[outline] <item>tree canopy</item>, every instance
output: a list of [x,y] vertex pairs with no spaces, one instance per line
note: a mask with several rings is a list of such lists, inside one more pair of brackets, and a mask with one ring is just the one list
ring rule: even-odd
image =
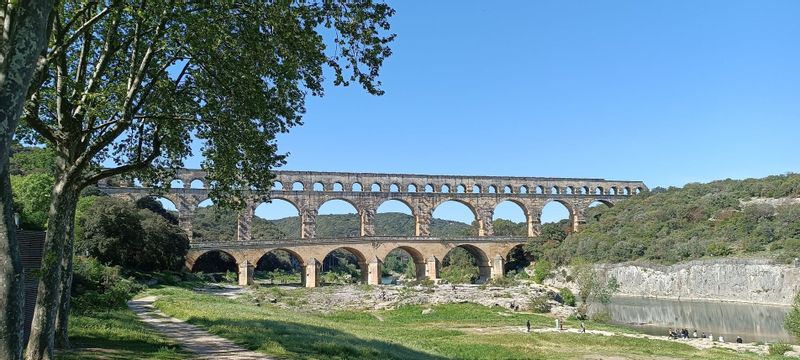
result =
[[[55,309],[69,283],[60,272],[71,272],[72,230],[79,191],[103,179],[118,175],[138,178],[150,185],[168,184],[168,179],[191,153],[195,140],[200,142],[201,165],[212,184],[210,196],[220,205],[241,205],[241,190],[268,190],[272,184],[272,168],[283,164],[286,156],[278,151],[274,136],[302,123],[307,95],[322,96],[327,73],[335,85],[358,84],[371,94],[380,95],[379,69],[390,53],[389,19],[395,11],[387,5],[370,1],[236,1],[197,2],[175,1],[109,1],[66,0],[57,3],[49,22],[49,44],[36,63],[23,117],[25,126],[16,134],[26,143],[45,144],[55,152],[55,170],[42,269],[33,328],[26,356],[33,359],[52,358]],[[60,338],[66,339],[66,320],[61,320]]]

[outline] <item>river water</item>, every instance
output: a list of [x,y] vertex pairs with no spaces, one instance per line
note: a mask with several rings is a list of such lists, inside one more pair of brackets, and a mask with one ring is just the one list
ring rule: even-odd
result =
[[741,336],[745,342],[795,342],[793,337],[783,328],[783,320],[790,308],[786,307],[754,304],[700,301],[685,301],[615,296],[611,303],[606,305],[594,304],[590,307],[590,312],[594,313],[606,307],[613,323],[632,326],[643,333],[666,336],[669,328],[687,328],[690,333],[696,329],[699,336],[702,332],[711,333],[716,337],[724,335],[725,341],[734,341],[737,336]]

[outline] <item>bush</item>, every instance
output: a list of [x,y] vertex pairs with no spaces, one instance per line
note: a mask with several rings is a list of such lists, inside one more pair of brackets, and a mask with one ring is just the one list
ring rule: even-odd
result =
[[238,283],[238,275],[236,272],[228,271],[227,271],[224,276],[225,282],[237,284],[235,283]]
[[511,287],[517,285],[517,281],[512,277],[510,276],[504,276],[502,277],[494,278],[490,280],[489,284],[500,287]]
[[184,257],[189,247],[188,238],[179,227],[170,223],[163,217],[149,210],[136,208],[132,203],[117,199],[99,197],[94,199],[92,205],[81,209],[81,213],[77,219],[76,230],[76,247],[78,251],[87,253],[105,263],[143,271],[166,270],[177,270],[184,265]]
[[719,242],[713,243],[708,245],[707,249],[707,253],[712,256],[725,256],[729,255],[733,252],[728,245],[724,243]]
[[800,292],[795,297],[793,306],[789,312],[786,316],[784,320],[784,326],[795,338],[800,339]]
[[466,284],[473,283],[479,278],[479,270],[477,266],[467,266],[452,265],[442,268],[440,274],[441,279],[451,284],[468,283]]
[[88,257],[77,257],[74,262],[73,284],[71,293],[73,309],[78,312],[105,310],[125,307],[127,302],[137,293],[144,290],[144,286],[130,278],[126,278],[121,275],[121,268],[117,266],[106,266],[96,259]]
[[539,260],[534,267],[534,272],[533,279],[537,284],[541,284],[550,274],[552,267],[549,261],[545,260]]
[[591,320],[595,322],[608,323],[611,319],[609,311],[607,309],[603,309],[603,310],[598,311],[591,315]]
[[791,345],[783,343],[774,343],[769,346],[769,347],[768,351],[770,355],[782,355],[789,351],[793,349]]
[[547,313],[551,310],[550,297],[546,294],[540,294],[531,297],[529,301],[529,306],[530,310],[536,313]]
[[562,299],[564,304],[570,306],[576,306],[576,300],[575,296],[570,289],[566,288],[562,288],[559,293]]

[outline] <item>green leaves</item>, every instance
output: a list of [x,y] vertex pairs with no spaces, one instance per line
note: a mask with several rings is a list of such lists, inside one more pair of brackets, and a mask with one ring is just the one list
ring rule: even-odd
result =
[[24,229],[35,230],[43,230],[47,229],[48,212],[50,203],[51,194],[54,184],[54,178],[51,174],[45,173],[34,173],[24,176],[11,176],[12,192],[14,200],[14,208],[20,217],[20,227]]
[[[368,1],[305,1],[301,2],[221,1],[207,3],[177,1],[89,3],[66,1],[61,3],[44,67],[32,89],[26,140],[50,143],[63,163],[61,171],[78,175],[86,186],[102,178],[121,175],[140,178],[146,184],[169,183],[174,172],[192,152],[193,140],[201,141],[202,166],[212,183],[211,196],[219,206],[241,206],[241,190],[269,190],[273,179],[271,169],[285,164],[285,155],[279,152],[274,136],[302,124],[306,95],[323,96],[326,82],[325,69],[331,70],[333,86],[356,83],[373,95],[383,94],[377,76],[385,58],[391,54],[388,18],[395,12],[389,6]],[[114,169],[101,169],[113,163]]]

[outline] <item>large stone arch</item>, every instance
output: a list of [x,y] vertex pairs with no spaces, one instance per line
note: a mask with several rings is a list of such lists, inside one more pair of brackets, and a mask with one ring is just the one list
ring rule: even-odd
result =
[[223,253],[233,258],[234,262],[238,269],[239,264],[246,260],[246,256],[236,251],[227,250],[219,249],[205,249],[198,251],[191,251],[187,253],[186,258],[186,266],[189,271],[193,271],[196,264],[201,258],[215,252]]
[[444,248],[442,252],[437,255],[437,259],[441,262],[437,264],[439,272],[444,265],[444,259],[450,252],[456,248],[462,248],[469,252],[476,260],[479,271],[479,282],[484,282],[488,280],[492,277],[491,265],[491,259],[485,250],[485,249],[478,245],[470,243],[460,243]]
[[410,255],[415,266],[416,280],[423,280],[426,276],[426,260],[424,254],[413,246],[407,245],[399,245],[397,246],[385,246],[376,254],[379,264],[384,263],[391,252],[397,249],[401,249]]

